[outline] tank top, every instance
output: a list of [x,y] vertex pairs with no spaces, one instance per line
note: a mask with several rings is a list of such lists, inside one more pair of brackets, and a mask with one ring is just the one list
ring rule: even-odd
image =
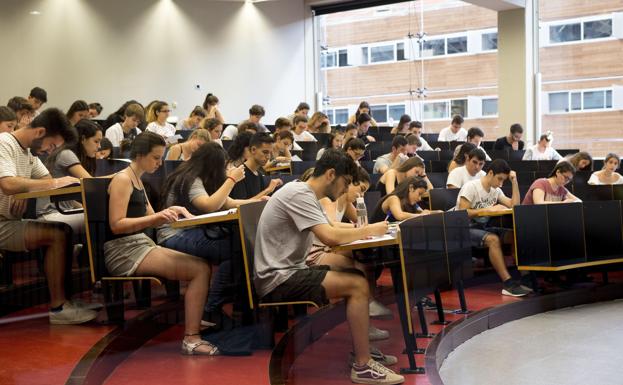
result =
[[[144,190],[138,189],[133,185],[133,190],[131,194],[129,199],[128,204],[126,215],[127,218],[139,218],[145,216],[147,211],[147,201],[146,196]],[[140,233],[143,231],[138,231],[133,233],[115,234],[111,230],[109,221],[107,221],[107,227],[108,233],[107,240],[117,239],[120,238]]]

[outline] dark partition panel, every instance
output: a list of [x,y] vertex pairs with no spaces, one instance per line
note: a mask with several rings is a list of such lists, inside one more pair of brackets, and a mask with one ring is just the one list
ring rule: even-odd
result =
[[435,188],[445,188],[447,180],[448,174],[447,172],[431,172],[426,174],[428,178]]
[[[419,135],[423,138],[430,144],[430,142],[436,142],[438,138],[439,134],[437,133],[423,133]],[[432,145],[431,143],[431,147],[436,148]]]
[[447,211],[455,206],[460,189],[433,188],[435,189],[429,190],[429,198],[431,210],[440,210]]
[[469,232],[469,219],[465,210],[460,211],[452,211],[444,213],[445,237],[446,243],[447,263],[449,268],[451,285],[459,280],[473,277],[472,258],[472,251]]
[[317,139],[318,147],[318,148],[322,148],[327,147],[331,138],[331,134],[325,133],[312,133],[313,136]]
[[609,185],[594,185],[574,184],[573,189],[573,194],[575,195],[583,201],[606,201],[614,199],[613,190],[613,186]]
[[488,151],[488,154],[492,160],[498,159],[502,159],[508,161],[509,161],[509,154],[508,150],[490,150],[492,151]]
[[512,170],[518,172],[531,172],[538,171],[539,167],[538,165],[538,161],[508,161],[509,165]]
[[439,155],[439,151],[419,151],[418,150],[417,155],[418,156],[424,160],[435,161],[436,161],[440,160]]
[[447,172],[449,161],[430,161],[431,166],[430,168],[431,172]]
[[495,141],[482,141],[480,144],[481,147],[486,151],[493,150],[494,148]]
[[441,151],[436,151],[439,155],[439,160],[443,161],[447,161],[448,164],[454,157],[454,151],[450,150],[439,150]]
[[551,262],[553,266],[557,266],[582,262],[586,259],[582,205],[581,203],[571,203],[569,204],[564,204],[546,205],[548,211],[547,216],[550,247]]
[[315,161],[318,150],[318,146],[317,142],[309,141],[297,141],[296,143],[303,149],[302,158],[303,161]]
[[529,186],[536,180],[534,172],[517,172],[517,180],[519,185],[527,185]]
[[536,161],[538,164],[538,171],[542,171],[551,172],[554,168],[558,161],[554,160],[548,161],[550,160],[546,161]]
[[621,201],[615,201],[589,202],[583,202],[584,227],[586,243],[587,259],[589,262],[598,260],[619,258],[623,257],[623,248],[622,227],[621,220],[622,216],[621,207]]
[[292,162],[291,163],[291,170],[292,174],[300,175],[304,173],[307,169],[315,166],[315,161],[294,161]]
[[613,199],[618,200],[623,200],[623,185],[614,185],[612,186],[613,190]]
[[368,219],[370,221],[381,198],[381,193],[378,191],[367,191],[364,195],[364,201],[367,209]]
[[513,215],[514,223],[517,264],[523,265],[550,266],[550,255],[548,238],[547,209],[547,205],[530,205],[528,206],[515,206]]
[[431,148],[435,149],[438,148],[442,150],[451,150],[450,146],[450,142],[444,142],[432,141],[428,141],[429,144]]
[[520,161],[522,160],[525,153],[525,150],[519,150],[515,151],[509,151],[509,160],[512,161]]

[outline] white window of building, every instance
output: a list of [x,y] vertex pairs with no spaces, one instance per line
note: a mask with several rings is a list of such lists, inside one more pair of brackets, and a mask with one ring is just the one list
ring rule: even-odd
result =
[[497,32],[494,32],[490,33],[485,33],[481,35],[482,43],[482,51],[490,51],[497,50],[498,41],[497,40]]
[[572,112],[576,112],[613,109],[612,94],[612,89],[599,89],[595,90],[570,91],[556,92],[548,93],[549,113],[554,114]]
[[348,108],[330,108],[323,111],[328,117],[331,125],[346,125],[348,122]]
[[486,98],[482,99],[482,116],[497,116],[498,114],[498,98]]
[[556,21],[543,23],[542,27],[542,45],[555,45],[569,43],[586,42],[598,39],[609,39],[615,37],[615,32],[614,19],[619,17],[617,13],[611,14],[591,16],[580,18]]

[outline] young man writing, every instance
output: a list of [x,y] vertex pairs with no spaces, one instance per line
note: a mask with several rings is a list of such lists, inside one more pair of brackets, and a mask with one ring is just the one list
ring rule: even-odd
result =
[[263,174],[261,173],[262,169],[268,162],[272,153],[274,144],[274,140],[268,133],[257,133],[252,136],[249,146],[249,156],[243,164],[245,172],[245,178],[234,186],[230,194],[233,199],[260,199],[273,193],[275,189],[283,184],[282,179],[272,179],[268,185],[264,182]]
[[395,167],[399,166],[404,160],[408,159],[407,152],[408,141],[405,137],[401,135],[396,135],[392,141],[391,152],[387,154],[380,156],[376,159],[374,164],[373,173],[384,174],[388,170]]
[[13,199],[12,195],[25,192],[58,188],[80,182],[75,177],[66,177],[52,179],[48,171],[39,159],[32,154],[49,154],[64,143],[77,140],[75,131],[71,126],[64,113],[57,109],[46,109],[27,126],[10,133],[0,133],[0,249],[17,252],[22,252],[41,248],[45,248],[45,271],[51,299],[50,304],[49,319],[51,324],[76,324],[90,321],[96,317],[96,312],[75,305],[67,299],[65,289],[65,277],[69,269],[70,257],[72,253],[72,232],[70,227],[65,223],[23,220],[22,216],[26,208],[26,201]]
[[486,174],[482,171],[486,158],[486,154],[480,149],[476,148],[469,152],[464,166],[461,166],[454,169],[449,173],[446,184],[447,188],[462,188],[467,182],[478,179]]
[[[489,218],[486,214],[508,209],[520,204],[520,194],[515,172],[511,170],[506,161],[497,158],[490,164],[486,175],[478,179],[466,183],[460,190],[456,208],[462,210],[467,210],[467,214],[471,218],[470,235],[472,246],[477,247],[487,247],[490,261],[503,283],[502,294],[516,297],[528,294],[530,290],[511,278],[506,266],[502,249],[502,243],[512,243],[513,235],[512,230],[489,226]],[[510,179],[512,186],[512,198],[506,197],[501,189],[505,179]]]
[[314,235],[324,244],[330,247],[371,236],[385,234],[388,223],[382,222],[359,228],[345,228],[332,226],[324,213],[319,200],[326,197],[334,201],[347,191],[348,187],[357,177],[357,166],[345,153],[329,148],[316,163],[312,177],[306,182],[292,182],[279,189],[268,202],[259,220],[255,251],[255,286],[260,297],[275,302],[302,300],[314,301],[319,304],[327,304],[330,299],[345,299],[347,316],[353,341],[355,358],[351,371],[351,381],[356,383],[377,384],[396,384],[404,382],[404,378],[371,359],[368,336],[369,316],[368,302],[370,294],[367,281],[362,275],[328,270],[324,268],[309,268],[305,263]]

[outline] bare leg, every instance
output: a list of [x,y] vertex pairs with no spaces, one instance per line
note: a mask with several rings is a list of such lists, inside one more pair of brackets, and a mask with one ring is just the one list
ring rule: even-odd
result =
[[492,265],[503,282],[507,280],[511,277],[506,267],[504,258],[501,246],[501,242],[498,236],[494,234],[489,234],[484,238],[484,243],[488,248],[489,257]]
[[346,301],[346,313],[352,336],[355,355],[356,364],[363,365],[367,363],[370,358],[368,332],[369,325],[368,304],[369,292],[368,285],[365,279],[359,275],[339,272],[328,271],[322,284],[325,289],[327,297],[331,299],[344,298]]

